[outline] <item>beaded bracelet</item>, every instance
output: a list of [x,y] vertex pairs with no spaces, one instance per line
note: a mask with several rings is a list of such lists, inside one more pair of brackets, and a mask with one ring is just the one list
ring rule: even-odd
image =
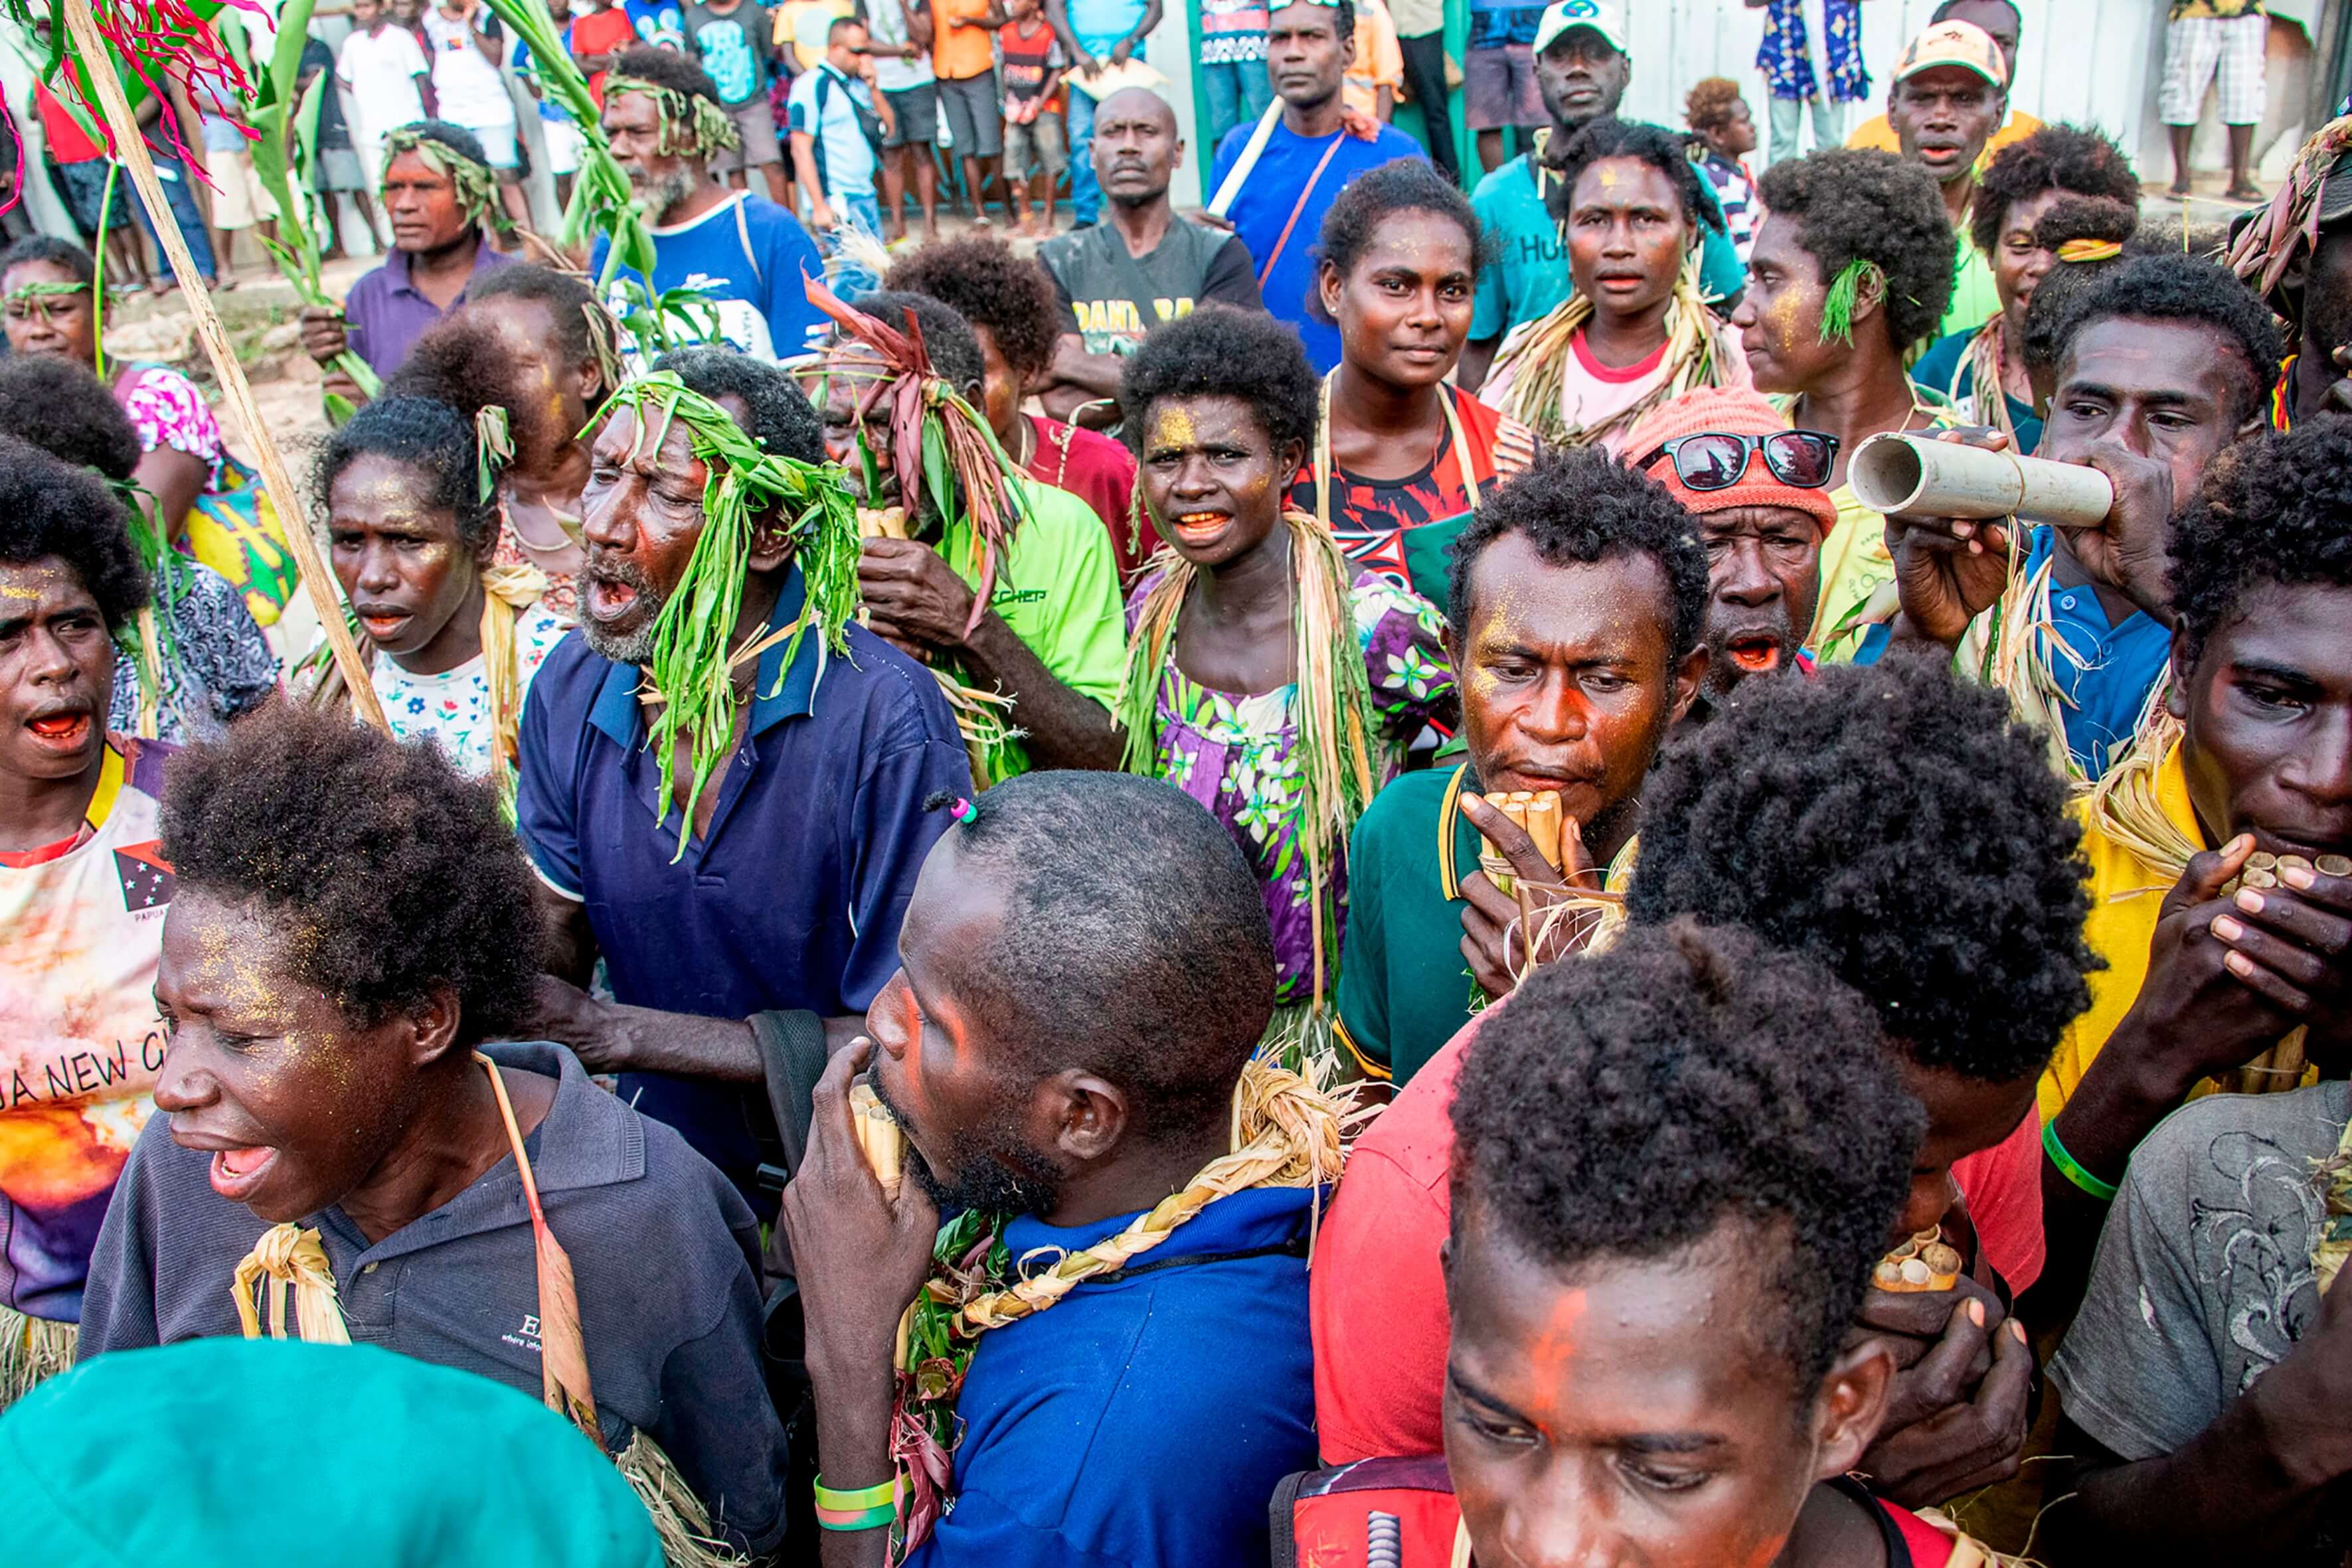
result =
[[852,1490],[842,1490],[827,1487],[819,1475],[814,1487],[816,1517],[821,1527],[828,1531],[855,1531],[889,1525],[895,1521],[895,1479]]
[[2053,1120],[2043,1124],[2042,1140],[2046,1154],[2063,1176],[2079,1189],[2100,1202],[2110,1202],[2117,1196],[2118,1186],[2101,1179],[2084,1167],[2064,1147],[2058,1136]]

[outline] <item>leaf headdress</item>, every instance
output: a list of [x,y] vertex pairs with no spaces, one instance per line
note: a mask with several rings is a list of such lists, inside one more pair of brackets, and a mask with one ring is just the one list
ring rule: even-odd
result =
[[499,198],[497,175],[488,163],[471,158],[420,127],[412,125],[393,131],[384,137],[384,162],[378,178],[387,177],[393,162],[404,153],[414,153],[431,169],[451,180],[459,207],[475,222],[494,227],[503,234],[512,234],[512,225]]
[[[698,799],[733,740],[732,669],[783,642],[783,670],[789,670],[806,630],[814,622],[826,648],[845,651],[845,624],[856,610],[858,538],[856,492],[842,471],[767,452],[717,403],[692,390],[673,371],[653,371],[625,383],[614,394],[611,406],[630,408],[637,416],[636,451],[661,445],[673,421],[686,424],[694,455],[708,468],[702,503],[705,521],[680,582],[657,614],[641,700],[660,705],[648,725],[648,745],[658,759],[662,800],[672,796],[676,738],[688,737],[693,772],[684,818],[690,824]],[[780,508],[805,581],[805,608],[793,624],[730,653],[753,541],[754,517]],[[679,855],[688,835],[681,830]]]

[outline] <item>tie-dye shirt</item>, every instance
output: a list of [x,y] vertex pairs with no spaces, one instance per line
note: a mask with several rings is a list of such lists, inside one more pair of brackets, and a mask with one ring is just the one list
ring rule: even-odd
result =
[[163,927],[174,881],[157,847],[163,765],[175,747],[110,734],[100,777],[78,833],[53,845],[0,854],[0,1304],[52,1322],[78,1322],[89,1255],[122,1165],[152,1109],[152,1091],[163,1059],[163,1035],[152,994]]

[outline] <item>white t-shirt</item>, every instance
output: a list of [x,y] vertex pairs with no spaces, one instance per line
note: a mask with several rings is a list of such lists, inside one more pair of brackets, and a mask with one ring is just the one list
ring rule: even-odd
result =
[[353,112],[352,131],[362,141],[379,141],[393,131],[425,118],[423,101],[415,78],[431,73],[431,66],[408,30],[388,24],[375,34],[355,29],[342,42],[336,73],[351,88]]
[[[436,5],[426,8],[421,23],[433,46],[433,80],[440,119],[468,128],[508,126],[515,122],[514,108],[497,67],[486,57],[473,37],[474,28],[466,19],[448,17]],[[473,18],[481,32],[497,41],[503,55],[502,30],[495,16],[481,8]]]
[[[487,777],[492,769],[491,730],[488,710],[488,686],[481,654],[442,674],[413,675],[382,654],[375,659],[370,677],[393,734],[403,740],[427,735],[437,742],[463,774],[475,778]],[[571,629],[570,623],[536,604],[519,614],[515,631],[518,708],[543,659]]]
[[864,6],[869,38],[876,51],[870,56],[874,66],[876,85],[886,91],[905,91],[936,80],[928,50],[919,50],[915,59],[902,59],[883,52],[909,43],[903,0],[866,0]]

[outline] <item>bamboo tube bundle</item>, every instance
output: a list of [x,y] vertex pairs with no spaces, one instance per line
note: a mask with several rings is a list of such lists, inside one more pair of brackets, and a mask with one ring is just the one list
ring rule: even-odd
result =
[[848,1099],[861,1151],[888,1199],[895,1203],[903,1184],[903,1131],[890,1114],[867,1080],[861,1079],[853,1085]]
[[[1485,795],[1486,802],[1526,830],[1547,862],[1558,870],[1561,864],[1560,847],[1563,820],[1558,790],[1495,792]],[[1517,888],[1512,866],[1497,847],[1482,836],[1480,863],[1490,882],[1506,895],[1514,895]]]
[[1944,1241],[1939,1226],[1916,1233],[1875,1264],[1872,1280],[1873,1288],[1890,1293],[1920,1293],[1946,1291],[1956,1288],[1963,1263],[1958,1251]]
[[[2216,1081],[2223,1092],[2243,1093],[2282,1092],[2300,1086],[2309,1065],[2305,1050],[2306,1030],[2298,1026],[2244,1067],[2229,1073],[2218,1075]],[[2278,855],[2258,850],[2250,855],[2239,877],[2223,886],[2222,896],[2232,898],[2241,888],[2265,889],[2280,887],[2282,872],[2299,870],[2332,876],[2352,875],[2352,859],[2340,855],[2322,855],[2314,860],[2293,854]]]

